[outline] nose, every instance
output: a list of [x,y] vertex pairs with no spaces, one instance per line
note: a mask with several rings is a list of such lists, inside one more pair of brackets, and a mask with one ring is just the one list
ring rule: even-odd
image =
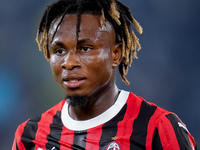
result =
[[80,67],[80,63],[79,58],[76,53],[77,52],[69,51],[68,54],[67,53],[64,57],[64,60],[62,64],[61,65],[62,68],[64,69],[73,70],[75,68],[79,68]]

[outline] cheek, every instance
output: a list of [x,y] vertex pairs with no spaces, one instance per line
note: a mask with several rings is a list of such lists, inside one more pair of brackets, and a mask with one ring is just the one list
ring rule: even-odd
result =
[[[111,76],[110,75],[112,71],[111,59],[109,53],[105,53],[105,50],[103,54],[103,52],[96,56],[97,57],[92,57],[86,60],[85,63],[87,63],[88,68],[93,75],[94,77],[98,76],[98,77],[105,78],[103,77],[107,78]],[[95,76],[94,75],[97,75]]]
[[60,72],[61,68],[60,70],[60,61],[57,60],[55,56],[51,56],[50,59],[50,65],[54,79],[57,81],[58,80],[58,76]]
[[101,68],[106,71],[111,71],[112,69],[112,64],[111,66],[112,59],[111,54],[107,52],[111,51],[108,49],[104,51],[102,51],[102,53],[98,56],[97,60],[100,60],[96,62],[98,63],[96,64],[99,64],[99,68]]

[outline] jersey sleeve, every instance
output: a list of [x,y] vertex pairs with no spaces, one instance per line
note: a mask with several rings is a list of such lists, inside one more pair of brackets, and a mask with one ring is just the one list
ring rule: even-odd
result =
[[26,150],[26,149],[23,144],[21,140],[21,137],[23,133],[25,125],[26,125],[27,121],[22,124],[20,125],[19,126],[16,131],[15,134],[14,141],[12,147],[12,149],[10,150]]
[[194,139],[189,132],[186,127],[184,123],[180,120],[176,114],[170,113],[160,118],[160,119],[154,132],[154,136],[152,145],[152,149],[156,149],[157,150],[161,149],[166,150],[170,149],[171,150],[195,150],[197,149],[196,146]]

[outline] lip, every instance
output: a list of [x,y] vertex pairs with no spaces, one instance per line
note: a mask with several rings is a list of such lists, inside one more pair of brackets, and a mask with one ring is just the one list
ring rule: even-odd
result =
[[78,76],[72,76],[74,75],[70,76],[72,75],[65,77],[63,79],[63,83],[66,87],[71,88],[77,88],[81,86],[85,81],[86,79],[82,77]]

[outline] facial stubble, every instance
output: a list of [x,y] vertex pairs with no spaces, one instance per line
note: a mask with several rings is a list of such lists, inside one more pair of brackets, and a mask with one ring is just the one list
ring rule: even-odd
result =
[[67,99],[67,103],[73,107],[78,106],[84,108],[85,108],[88,102],[88,96],[67,96],[66,99]]

